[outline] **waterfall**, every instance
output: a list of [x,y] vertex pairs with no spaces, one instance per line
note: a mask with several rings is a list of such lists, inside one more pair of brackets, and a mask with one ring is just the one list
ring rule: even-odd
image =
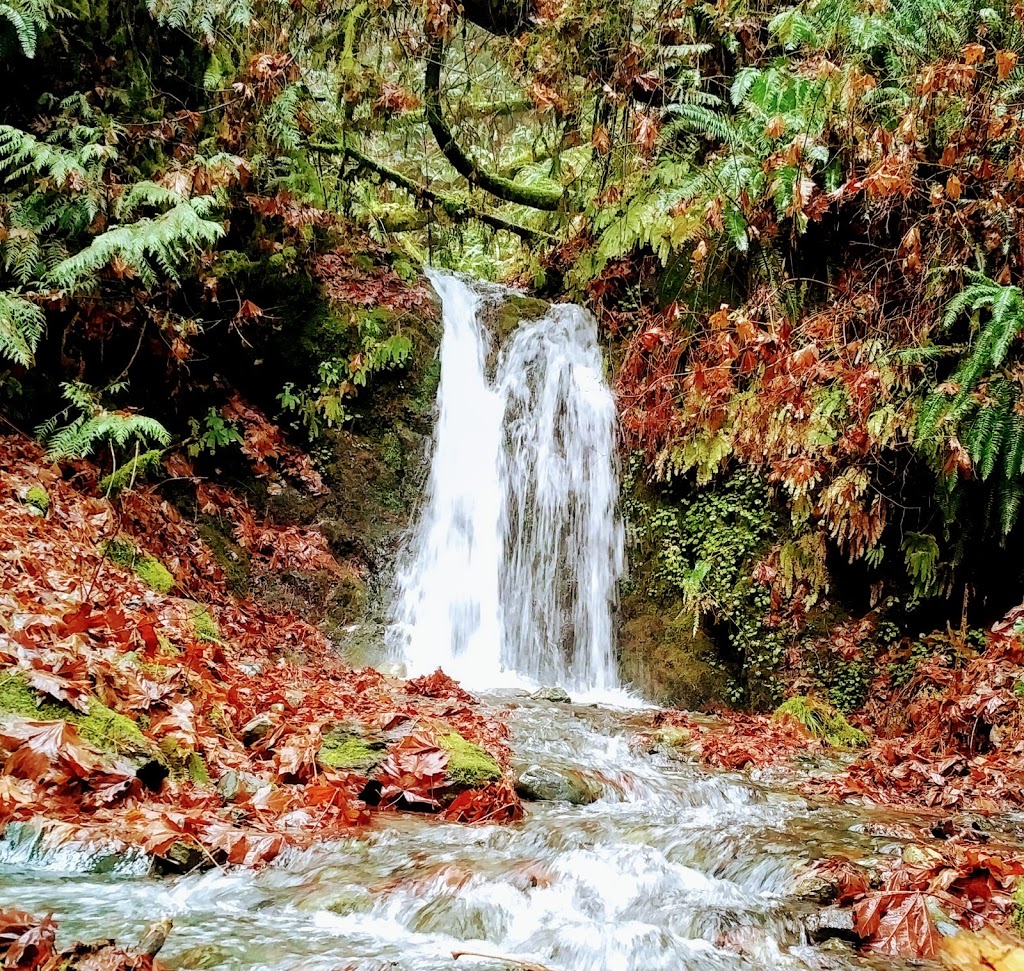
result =
[[614,400],[604,378],[595,320],[580,307],[553,304],[542,319],[524,322],[497,349],[482,319],[489,293],[461,279],[431,272],[430,277],[443,302],[443,326],[438,411],[425,506],[400,561],[389,641],[392,651],[403,658],[412,674],[440,668],[472,686],[494,687],[523,680],[578,689],[605,689],[616,687],[612,615],[616,585],[623,568],[623,528],[617,512],[618,479]]

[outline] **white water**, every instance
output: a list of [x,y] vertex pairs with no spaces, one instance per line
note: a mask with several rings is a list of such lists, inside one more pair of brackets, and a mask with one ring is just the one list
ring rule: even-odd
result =
[[491,687],[524,681],[562,685],[575,690],[606,690],[616,687],[612,619],[616,585],[623,568],[623,527],[615,509],[618,490],[614,399],[604,379],[595,321],[574,305],[553,305],[543,319],[522,323],[497,351],[493,374],[488,372],[494,349],[481,315],[488,295],[462,279],[433,273],[430,278],[442,299],[444,325],[437,421],[425,507],[400,565],[390,644],[414,675],[440,668],[473,687]]

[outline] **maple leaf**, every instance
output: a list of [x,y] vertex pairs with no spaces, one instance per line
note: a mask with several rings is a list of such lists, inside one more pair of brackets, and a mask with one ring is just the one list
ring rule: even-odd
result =
[[380,767],[377,778],[381,785],[381,798],[384,805],[393,805],[404,802],[409,805],[436,808],[440,806],[435,794],[444,784],[449,756],[448,752],[438,746],[429,738],[412,733],[403,738],[391,751]]
[[0,910],[0,953],[3,957],[3,967],[10,969],[37,969],[48,965],[55,956],[56,922],[49,916],[39,919],[25,912],[14,909]]
[[65,721],[35,721],[22,719],[8,720],[0,725],[0,744],[12,753],[5,764],[5,772],[25,778],[41,778],[47,769],[58,765],[72,777],[86,778],[103,764],[97,751],[82,741],[76,729]]
[[902,892],[896,891],[880,891],[867,894],[853,906],[854,929],[867,948],[893,956],[914,957],[931,957],[938,951],[939,935],[929,915],[927,907],[927,895],[919,891]]
[[84,657],[71,657],[53,652],[48,652],[43,656],[31,659],[31,667],[24,671],[25,680],[36,690],[58,700],[64,701],[79,711],[86,714],[90,711],[89,699],[93,686],[86,673],[86,665]]

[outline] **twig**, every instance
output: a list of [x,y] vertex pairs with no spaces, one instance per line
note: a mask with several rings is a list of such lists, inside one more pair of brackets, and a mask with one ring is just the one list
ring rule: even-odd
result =
[[547,966],[511,957],[504,956],[472,951],[455,951],[451,953],[454,960],[464,956],[483,958],[500,961],[517,966],[524,971],[553,971]]

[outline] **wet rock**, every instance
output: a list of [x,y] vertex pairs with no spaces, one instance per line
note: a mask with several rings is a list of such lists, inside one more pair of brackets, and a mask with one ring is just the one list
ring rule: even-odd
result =
[[252,774],[229,769],[218,781],[216,787],[225,802],[230,803],[256,793],[268,783]]
[[852,909],[835,906],[825,908],[810,915],[806,922],[807,932],[812,939],[818,942],[837,938],[850,941],[856,940],[857,936],[854,927]]
[[570,770],[560,770],[537,765],[531,765],[521,773],[516,781],[516,790],[522,798],[532,801],[559,801],[578,806],[587,805],[596,801],[601,795],[599,788],[579,774]]
[[439,737],[439,744],[449,755],[446,771],[448,783],[467,788],[476,788],[501,779],[501,770],[496,760],[481,747],[469,741],[456,731]]
[[190,872],[200,869],[207,869],[213,865],[211,858],[196,844],[179,840],[171,845],[163,855],[155,857],[154,861],[158,870],[163,873],[177,874]]
[[326,733],[316,757],[317,762],[322,768],[354,771],[367,774],[379,764],[386,757],[386,745],[382,739],[366,736],[347,726],[335,726]]
[[275,721],[271,713],[263,713],[254,717],[241,728],[241,740],[245,746],[250,747],[268,735],[275,725]]
[[543,687],[533,692],[530,697],[535,700],[569,704],[572,700],[568,693],[562,688],[558,686],[551,686],[547,687]]

